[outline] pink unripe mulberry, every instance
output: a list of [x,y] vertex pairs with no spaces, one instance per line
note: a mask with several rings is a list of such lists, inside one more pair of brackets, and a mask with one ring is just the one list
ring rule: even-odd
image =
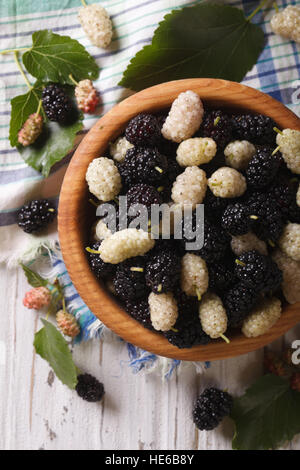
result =
[[100,101],[99,93],[98,92],[93,85],[92,81],[88,79],[79,82],[75,89],[75,94],[77,102],[79,109],[86,113],[94,113]]
[[18,142],[25,147],[30,145],[34,143],[42,132],[43,124],[43,119],[41,115],[37,113],[33,113],[29,117],[18,134]]
[[56,315],[56,318],[57,324],[59,328],[63,334],[72,338],[76,337],[80,332],[80,328],[74,316],[71,314],[63,310],[59,310]]
[[30,290],[30,291],[26,293],[24,298],[23,301],[23,305],[29,309],[36,309],[36,310],[40,309],[49,305],[51,301],[51,294],[49,290],[45,287],[38,287]]

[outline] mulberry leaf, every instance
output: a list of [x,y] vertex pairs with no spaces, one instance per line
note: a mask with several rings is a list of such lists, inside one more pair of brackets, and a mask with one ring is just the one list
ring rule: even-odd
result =
[[295,391],[290,388],[288,380],[271,374],[262,377],[253,385],[248,389],[244,395],[235,400],[231,416],[235,423],[236,431],[232,444],[234,450],[262,450],[275,449],[287,441],[291,441],[296,434],[300,432],[300,392]]
[[242,10],[229,6],[206,3],[173,11],[164,18],[155,32],[151,45],[145,46],[131,61],[125,72],[119,85],[135,90],[140,90],[153,85],[172,80],[206,77],[225,79],[239,82],[255,64],[264,46],[264,34],[261,28],[247,20]]

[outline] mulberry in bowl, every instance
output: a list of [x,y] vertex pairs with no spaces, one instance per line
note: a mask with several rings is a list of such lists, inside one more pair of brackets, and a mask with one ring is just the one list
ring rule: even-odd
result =
[[[211,79],[191,79],[162,84],[136,94],[113,108],[89,132],[78,148],[68,168],[61,192],[59,208],[59,233],[62,251],[69,273],[79,293],[93,313],[122,338],[144,349],[163,356],[186,360],[212,360],[235,356],[260,348],[283,334],[300,320],[296,286],[300,278],[298,217],[297,192],[299,173],[292,153],[298,144],[297,137],[282,129],[300,130],[300,120],[283,105],[265,94],[236,83]],[[127,196],[128,201],[148,204],[164,202],[180,207],[190,204],[193,208],[204,203],[204,245],[200,250],[186,251],[186,240],[152,240],[151,230],[122,229],[111,235],[95,217],[95,208],[89,200],[118,203],[119,196]],[[112,285],[117,297],[111,294]]]

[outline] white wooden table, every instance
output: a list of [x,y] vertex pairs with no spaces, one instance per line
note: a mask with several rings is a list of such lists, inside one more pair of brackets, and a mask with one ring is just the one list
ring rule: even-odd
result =
[[[191,419],[192,402],[203,386],[218,385],[235,394],[241,393],[254,379],[262,374],[263,350],[233,359],[215,362],[204,375],[197,375],[193,367],[187,367],[176,373],[169,382],[163,384],[159,375],[133,375],[126,365],[120,365],[120,361],[128,359],[124,344],[115,337],[103,343],[96,341],[81,345],[74,350],[74,358],[79,368],[96,376],[104,382],[106,393],[103,403],[91,404],[85,402],[56,379],[46,362],[35,355],[32,344],[34,332],[40,327],[38,315],[22,306],[22,300],[28,285],[21,270],[7,271],[3,265],[0,269],[0,296],[1,300],[0,339],[0,449],[43,449],[47,450],[62,449],[107,449],[120,450],[145,449],[160,450],[231,449],[232,425],[228,418],[214,431],[209,433],[196,431]],[[295,339],[300,339],[300,326],[281,340],[277,341],[272,348],[279,348]],[[300,436],[286,448],[300,450]]]

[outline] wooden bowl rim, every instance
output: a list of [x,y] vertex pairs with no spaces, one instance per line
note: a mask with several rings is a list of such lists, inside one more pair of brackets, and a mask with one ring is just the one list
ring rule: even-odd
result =
[[109,293],[97,280],[90,269],[84,249],[83,229],[78,221],[86,205],[87,193],[85,174],[89,163],[104,152],[109,142],[120,135],[129,119],[143,111],[154,112],[169,107],[178,94],[187,90],[193,90],[207,103],[215,106],[243,108],[253,112],[266,114],[275,120],[281,128],[291,128],[300,130],[300,119],[291,111],[272,97],[250,87],[238,83],[215,79],[187,79],[160,84],[144,90],[131,96],[115,106],[97,122],[87,134],[76,151],[68,167],[63,183],[60,196],[58,215],[59,238],[63,257],[70,277],[82,299],[95,315],[109,328],[125,340],[143,349],[165,357],[189,361],[201,361],[216,360],[241,355],[261,348],[279,337],[300,321],[300,304],[290,305],[284,309],[284,313],[274,327],[266,334],[257,338],[246,338],[240,333],[232,333],[230,345],[219,339],[205,346],[196,346],[190,349],[179,349],[171,345],[162,335],[149,331],[129,316]]

